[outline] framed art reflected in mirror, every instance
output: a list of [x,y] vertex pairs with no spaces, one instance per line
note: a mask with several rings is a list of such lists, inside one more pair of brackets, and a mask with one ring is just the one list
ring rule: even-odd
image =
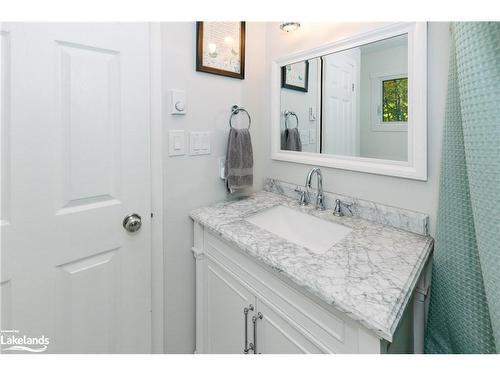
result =
[[307,92],[308,90],[309,68],[309,61],[302,61],[296,63],[284,65],[281,69],[281,87],[285,89],[289,89],[298,91]]

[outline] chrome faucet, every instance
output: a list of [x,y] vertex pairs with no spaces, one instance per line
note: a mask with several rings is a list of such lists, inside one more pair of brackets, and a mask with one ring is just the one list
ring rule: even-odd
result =
[[317,178],[317,192],[315,204],[315,208],[321,210],[325,210],[323,199],[322,175],[320,168],[315,167],[310,170],[306,178],[305,187],[307,193],[306,195],[308,199],[309,197],[309,190],[311,187],[312,177],[316,172]]

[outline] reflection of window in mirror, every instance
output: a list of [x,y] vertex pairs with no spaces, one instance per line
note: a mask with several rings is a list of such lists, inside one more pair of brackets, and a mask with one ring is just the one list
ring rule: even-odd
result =
[[372,93],[372,130],[377,131],[407,131],[408,115],[408,78],[406,73],[393,74],[383,73],[380,73],[371,75]]

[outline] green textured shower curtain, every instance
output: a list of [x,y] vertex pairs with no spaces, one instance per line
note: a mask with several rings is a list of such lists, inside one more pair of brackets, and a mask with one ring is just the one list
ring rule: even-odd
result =
[[478,22],[474,23],[456,23],[452,25],[452,31],[447,106],[443,137],[439,202],[429,313],[425,344],[425,353],[496,353],[500,348],[500,23]]

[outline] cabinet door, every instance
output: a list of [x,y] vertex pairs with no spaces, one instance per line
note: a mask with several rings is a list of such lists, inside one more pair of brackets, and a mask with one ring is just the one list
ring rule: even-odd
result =
[[207,308],[206,325],[206,332],[208,340],[207,345],[208,353],[230,354],[232,353],[243,354],[245,346],[245,321],[248,332],[248,336],[247,340],[248,344],[252,341],[251,320],[256,310],[249,310],[246,320],[245,318],[244,309],[255,306],[255,297],[247,290],[243,284],[225,270],[213,262],[207,261],[207,283],[206,304]]
[[256,349],[258,354],[294,354],[317,353],[324,353],[324,351],[306,336],[306,334],[299,328],[297,324],[290,319],[282,312],[271,304],[258,298],[256,308],[256,321],[257,329],[255,341],[257,345]]

